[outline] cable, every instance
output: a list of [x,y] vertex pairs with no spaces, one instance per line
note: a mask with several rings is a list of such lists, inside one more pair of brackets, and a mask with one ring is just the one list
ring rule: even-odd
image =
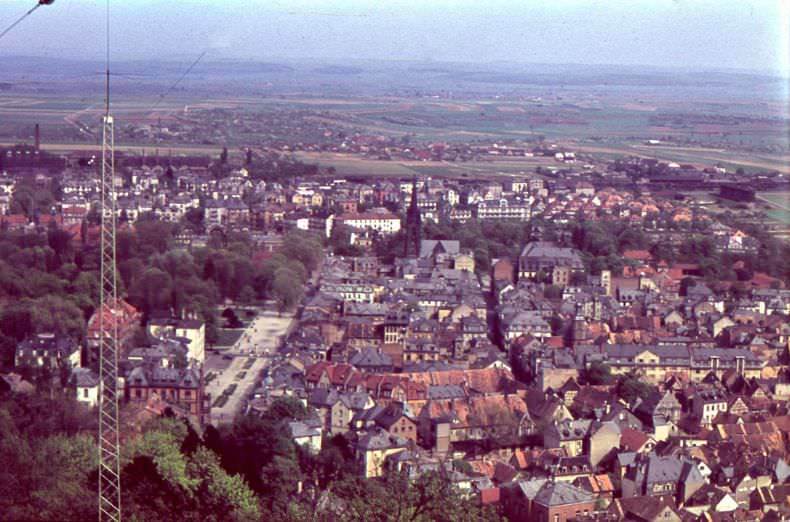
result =
[[15,27],[39,8],[39,7],[45,4],[38,3],[21,17],[0,33],[0,40]]
[[202,59],[208,52],[208,50],[204,50],[197,58],[173,84],[162,94],[154,105],[150,110],[152,111],[157,108],[160,104],[181,82],[192,70]]

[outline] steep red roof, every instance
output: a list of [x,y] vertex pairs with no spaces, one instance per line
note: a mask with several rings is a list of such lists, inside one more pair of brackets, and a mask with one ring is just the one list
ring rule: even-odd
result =
[[481,503],[485,505],[490,504],[496,503],[500,501],[500,489],[496,487],[492,488],[483,489],[480,491]]
[[627,250],[623,252],[623,257],[630,260],[640,261],[645,262],[650,262],[653,258],[652,254],[646,250]]
[[94,338],[99,336],[100,320],[101,317],[106,325],[116,325],[122,336],[137,325],[140,320],[141,314],[136,308],[124,300],[119,298],[115,307],[110,303],[105,303],[104,307],[99,310],[96,310],[89,320],[87,328],[88,338]]
[[629,451],[637,452],[642,449],[645,444],[649,439],[649,436],[641,431],[626,427],[621,429],[621,447]]

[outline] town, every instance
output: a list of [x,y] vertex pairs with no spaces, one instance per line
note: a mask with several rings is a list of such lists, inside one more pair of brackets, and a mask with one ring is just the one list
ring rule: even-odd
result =
[[526,173],[479,179],[420,176],[374,180],[346,177],[279,152],[167,157],[119,156],[115,176],[119,299],[98,308],[99,186],[91,153],[59,155],[42,151],[38,142],[3,150],[0,204],[2,377],[3,402],[25,402],[21,397],[57,397],[84,432],[100,398],[99,323],[112,323],[120,339],[119,372],[123,440],[142,445],[164,436],[177,448],[197,436],[252,494],[263,494],[263,507],[248,498],[227,505],[237,519],[284,518],[349,519],[347,481],[364,481],[368,501],[392,487],[414,496],[414,488],[441,488],[424,502],[455,521],[454,508],[476,517],[506,517],[512,520],[778,520],[788,512],[788,475],[790,299],[787,245],[779,227],[766,224],[767,207],[756,191],[786,190],[786,180],[775,173],[751,176],[749,187],[740,182],[746,174],[632,158],[578,165],[573,151],[551,153],[554,165]]
[[0,521],[105,522],[751,522],[790,519],[790,3],[747,0],[736,2],[376,1],[215,2],[8,0],[0,3]]

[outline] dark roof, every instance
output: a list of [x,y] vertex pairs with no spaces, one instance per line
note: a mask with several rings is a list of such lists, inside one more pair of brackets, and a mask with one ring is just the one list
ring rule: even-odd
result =
[[546,507],[568,505],[591,502],[594,502],[594,496],[589,492],[566,482],[546,482],[540,489],[534,499],[535,503]]
[[350,365],[361,367],[389,367],[393,364],[390,356],[375,348],[366,348],[353,355],[349,361]]
[[129,372],[126,383],[130,386],[181,388],[194,389],[198,387],[200,382],[196,371],[192,369],[186,369],[138,366]]
[[367,451],[384,449],[397,448],[401,447],[405,449],[408,445],[408,441],[405,439],[397,436],[391,435],[386,431],[380,428],[376,428],[360,437],[358,444],[360,448]]
[[75,386],[80,387],[94,387],[99,385],[99,378],[93,371],[88,368],[73,368],[70,378],[70,383]]

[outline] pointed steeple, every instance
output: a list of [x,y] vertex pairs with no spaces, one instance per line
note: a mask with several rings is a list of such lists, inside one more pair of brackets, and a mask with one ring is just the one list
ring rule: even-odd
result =
[[421,240],[420,236],[421,226],[421,218],[418,203],[417,177],[415,176],[412,183],[412,191],[410,204],[407,212],[406,223],[406,238],[404,246],[404,257],[409,257],[411,251],[413,250],[415,258],[419,253]]

